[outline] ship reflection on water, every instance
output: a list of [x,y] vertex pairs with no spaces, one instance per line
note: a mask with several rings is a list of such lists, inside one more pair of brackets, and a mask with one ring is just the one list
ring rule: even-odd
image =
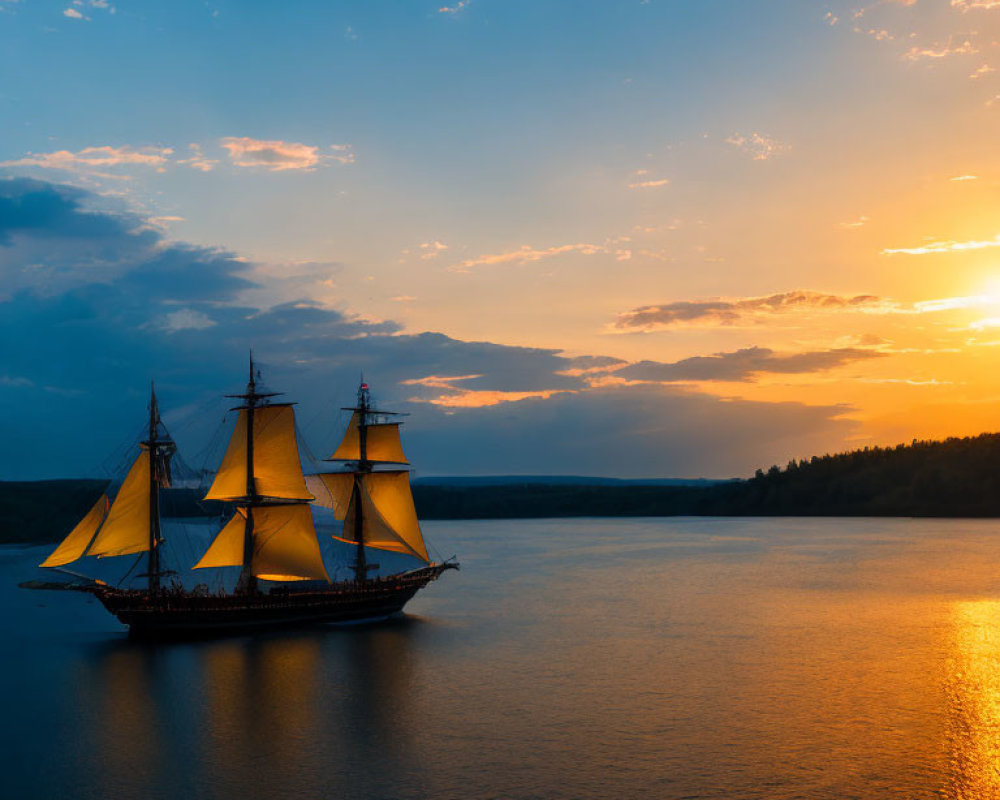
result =
[[125,640],[97,647],[78,665],[76,707],[93,734],[78,741],[78,759],[94,777],[93,793],[110,792],[110,796],[140,796],[143,787],[160,787],[165,796],[185,791],[199,797],[349,796],[380,797],[380,787],[408,785],[418,797],[422,786],[410,741],[419,720],[412,707],[414,660],[413,641],[429,623],[411,615],[379,625],[307,630],[258,637],[171,645],[146,644]]

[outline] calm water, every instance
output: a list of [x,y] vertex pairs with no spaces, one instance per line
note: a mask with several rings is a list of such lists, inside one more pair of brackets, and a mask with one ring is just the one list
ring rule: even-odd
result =
[[99,605],[74,594],[17,590],[44,551],[0,547],[0,689],[3,702],[1,794],[5,797],[156,798],[162,797],[539,798],[1000,798],[1000,521],[700,519],[588,520],[428,523],[425,531],[443,553],[459,553],[464,571],[448,573],[408,606],[409,616],[395,623],[162,646],[134,645]]

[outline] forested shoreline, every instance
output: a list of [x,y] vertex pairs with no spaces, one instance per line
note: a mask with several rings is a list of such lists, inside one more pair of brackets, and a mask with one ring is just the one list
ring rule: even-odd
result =
[[[458,479],[452,484],[441,478],[427,484],[416,483],[413,488],[418,514],[423,519],[464,519],[598,516],[865,516],[1000,517],[1000,434],[984,434],[973,437],[928,441],[821,456],[759,470],[752,478],[705,485],[622,485],[547,483],[537,478],[524,483],[506,481],[495,485]],[[0,483],[0,543],[46,542],[59,540],[81,518],[108,484],[105,480],[67,480]],[[219,515],[219,504],[200,504],[196,490],[171,490],[163,508],[167,516]]]

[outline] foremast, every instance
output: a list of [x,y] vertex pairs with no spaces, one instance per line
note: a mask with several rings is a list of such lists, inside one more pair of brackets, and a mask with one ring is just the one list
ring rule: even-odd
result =
[[169,436],[161,437],[159,433],[160,418],[155,391],[155,385],[151,384],[147,440],[140,443],[148,452],[149,464],[149,520],[148,543],[148,591],[152,598],[160,594],[162,569],[160,556],[163,542],[160,513],[160,488],[169,485],[170,479],[169,459],[176,450],[176,446]]
[[147,438],[139,443],[139,450],[112,503],[107,494],[102,494],[91,509],[40,566],[48,568],[62,567],[86,556],[111,557],[147,553],[148,571],[139,577],[148,577],[148,593],[154,597],[161,591],[161,577],[167,573],[162,569],[161,556],[163,541],[160,520],[160,489],[170,486],[170,459],[177,447],[161,424],[155,390],[151,386]]

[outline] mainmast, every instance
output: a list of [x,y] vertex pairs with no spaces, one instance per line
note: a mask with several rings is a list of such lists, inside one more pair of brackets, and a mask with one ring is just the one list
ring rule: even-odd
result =
[[166,466],[161,456],[169,452],[170,439],[162,440],[157,437],[160,420],[155,392],[155,386],[151,383],[151,397],[149,409],[149,417],[148,440],[142,443],[147,449],[149,461],[149,490],[148,590],[151,597],[159,594],[161,573],[160,552],[162,542],[159,500],[159,490],[164,481],[161,472]]
[[363,475],[372,472],[372,465],[367,456],[367,439],[368,417],[370,405],[370,391],[367,383],[361,382],[358,391],[357,407],[353,411],[358,414],[359,458],[354,476],[354,537],[357,544],[356,552],[355,579],[360,582],[366,581],[369,569],[377,568],[377,565],[368,565],[366,560],[363,509],[361,498]]
[[250,594],[257,592],[257,579],[253,572],[254,532],[254,516],[252,509],[261,505],[261,498],[256,489],[254,466],[254,412],[264,399],[277,395],[273,393],[257,393],[254,364],[251,352],[249,378],[246,392],[241,395],[229,395],[245,401],[246,419],[245,444],[246,452],[245,499],[238,507],[244,509],[246,514],[246,523],[244,531],[242,569],[236,590]]
[[237,511],[221,530],[194,568],[223,567],[241,567],[236,593],[251,595],[258,593],[258,581],[330,580],[322,561],[309,504],[315,498],[308,490],[302,473],[296,439],[293,403],[273,403],[268,400],[279,394],[259,391],[257,383],[260,378],[251,355],[249,379],[245,393],[230,396],[244,401],[233,410],[240,412],[226,453],[205,499],[235,503]]

